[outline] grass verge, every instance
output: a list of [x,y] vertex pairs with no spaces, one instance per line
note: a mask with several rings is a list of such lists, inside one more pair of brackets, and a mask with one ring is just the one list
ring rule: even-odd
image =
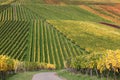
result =
[[99,78],[95,76],[84,75],[79,73],[79,74],[72,73],[67,71],[57,71],[57,74],[61,77],[65,78],[65,80],[107,80],[104,78]]
[[45,72],[49,72],[49,70],[44,70],[42,71],[32,71],[28,72],[18,73],[14,75],[9,76],[7,79],[8,80],[32,80],[33,75],[37,74],[38,73]]

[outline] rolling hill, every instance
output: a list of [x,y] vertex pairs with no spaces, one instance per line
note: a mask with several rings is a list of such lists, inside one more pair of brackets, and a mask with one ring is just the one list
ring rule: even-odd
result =
[[[120,38],[119,39],[120,34],[120,30],[109,26],[106,26],[99,23],[101,22],[118,24],[114,22],[107,20],[103,17],[79,6],[80,5],[73,5],[76,3],[68,0],[49,0],[49,2],[46,1],[48,0],[18,0],[12,4],[0,5],[0,54],[2,54],[10,56],[13,58],[18,59],[22,61],[26,60],[32,62],[41,62],[51,63],[56,65],[58,69],[63,68],[64,68],[64,62],[65,62],[67,58],[72,57],[78,56],[82,54],[89,54],[89,51],[101,51],[107,49],[116,49],[120,48],[120,42],[119,44]],[[50,5],[50,4],[54,4],[55,5]],[[84,5],[87,3],[83,3]],[[91,4],[90,6],[87,7],[91,7]]]

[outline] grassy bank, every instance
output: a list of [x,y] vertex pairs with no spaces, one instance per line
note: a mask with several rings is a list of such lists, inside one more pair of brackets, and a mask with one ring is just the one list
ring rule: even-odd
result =
[[101,22],[99,21],[109,22],[109,21],[102,18],[101,17],[87,11],[83,9],[78,6],[74,6],[72,5],[68,6],[64,6],[52,5],[39,5],[41,4],[37,5],[31,4],[33,5],[27,5],[23,6],[25,7],[39,15],[47,19],[48,20],[79,20],[86,21],[90,21]]
[[50,72],[48,70],[45,70],[41,71],[32,71],[20,73],[18,73],[14,75],[8,76],[7,80],[32,80],[33,75],[34,75],[38,73],[45,72]]
[[32,80],[33,75],[38,73],[40,72],[25,72],[23,73],[18,73],[14,75],[9,76],[7,80]]
[[52,21],[47,21],[50,23],[54,25],[56,29],[57,29],[65,35],[70,39],[80,46],[86,49],[86,50],[103,51],[101,50],[112,49],[119,49],[120,47],[120,42],[119,44],[120,38],[119,39],[120,34],[120,30],[112,27],[110,26],[106,26],[98,23],[86,21],[81,21],[65,20],[50,20]]
[[59,71],[57,72],[60,77],[65,78],[65,80],[106,80],[106,78],[102,78],[94,76],[84,75],[79,73],[79,74],[72,73],[67,71]]
[[[101,80],[101,78],[97,78],[96,76],[91,77],[87,75],[79,74],[69,73],[71,72],[60,70],[56,70],[56,71],[58,75],[59,76],[66,80]],[[32,80],[33,75],[38,74],[36,73],[46,72],[50,72],[48,71],[32,71],[34,72],[30,72],[18,73],[14,75],[10,76],[9,76],[7,80]],[[102,78],[102,80],[105,80],[105,78]]]

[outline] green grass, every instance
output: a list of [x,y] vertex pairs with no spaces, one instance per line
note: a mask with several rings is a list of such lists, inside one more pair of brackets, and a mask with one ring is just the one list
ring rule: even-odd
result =
[[17,0],[16,3],[25,4],[45,4],[45,1],[43,0]]
[[76,74],[71,72],[65,71],[57,71],[58,75],[63,78],[65,78],[65,80],[105,80],[107,79],[103,78],[102,79],[95,76],[92,76],[92,77],[88,75],[84,75],[80,73]]
[[40,4],[36,5],[32,4],[34,5],[27,5],[23,7],[26,7],[37,14],[47,19],[52,20],[50,19],[55,20],[76,20],[89,21],[93,21],[98,22],[103,21],[108,22],[108,21],[100,17],[85,10],[80,8],[79,6],[65,6],[51,5],[38,5]]
[[9,0],[0,0],[0,4],[1,3]]
[[0,0],[0,5],[5,5],[13,3],[13,2],[17,0]]
[[[74,74],[76,73],[65,71],[67,70],[51,70],[53,71],[49,70],[44,70],[40,71],[31,71],[27,72],[17,73],[14,75],[8,76],[6,80],[32,80],[32,77],[36,74],[44,72],[56,72],[58,76],[62,78],[62,79],[69,80],[106,80],[106,78],[101,78],[94,75],[94,76],[85,75],[80,73]],[[109,80],[114,80],[110,78],[109,78]]]
[[108,49],[119,49],[120,47],[120,42],[119,44],[120,38],[120,30],[118,29],[113,28],[109,26],[102,25],[94,22],[85,21],[81,21],[65,20],[51,20],[47,21],[49,22],[55,26],[55,28],[56,28],[67,36],[68,38],[73,40],[74,41],[80,46],[87,49],[87,50],[98,51]]
[[[33,75],[38,74],[36,73],[46,72],[50,72],[46,70],[42,70],[44,71],[33,71],[20,73],[16,73],[15,75],[12,75],[7,78],[7,80],[32,80]],[[51,70],[51,72],[52,72],[52,71]]]
[[[32,71],[28,72],[18,73],[14,75],[9,76],[7,79],[8,80],[32,80],[33,75],[44,72],[57,72],[58,76],[61,77],[66,80],[97,80],[95,79],[100,80],[100,78],[95,77],[97,76],[90,77],[92,76],[85,75],[78,73],[80,74],[76,74],[66,71],[60,70],[50,71],[44,70],[42,71]],[[103,77],[102,80],[105,80]]]
[[38,73],[40,72],[25,72],[23,73],[18,73],[7,78],[9,79],[6,80],[32,80],[33,75]]

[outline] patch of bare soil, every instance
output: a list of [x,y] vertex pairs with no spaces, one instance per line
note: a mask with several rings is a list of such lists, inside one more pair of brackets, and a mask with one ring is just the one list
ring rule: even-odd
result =
[[117,4],[114,6],[120,10],[120,3],[118,4]]
[[100,6],[107,10],[118,13],[120,13],[120,9],[118,7],[114,6]]
[[117,19],[112,17],[105,14],[101,14],[100,12],[93,9],[86,5],[80,5],[80,8],[82,8],[86,10],[99,16],[107,20],[109,20],[118,24],[120,24],[120,20]]

